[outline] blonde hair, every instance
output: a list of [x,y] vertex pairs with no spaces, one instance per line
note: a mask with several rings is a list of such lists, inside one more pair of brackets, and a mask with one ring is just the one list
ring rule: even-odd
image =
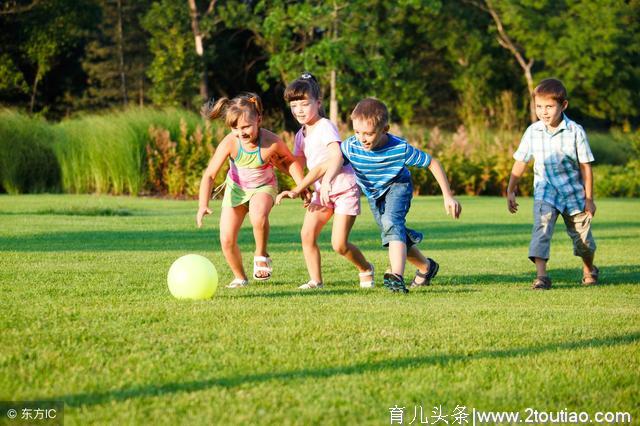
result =
[[379,100],[374,98],[365,98],[358,103],[351,114],[351,120],[364,120],[370,123],[378,130],[384,128],[389,123],[389,115],[388,110],[385,104]]
[[231,99],[223,97],[214,102],[212,99],[201,107],[201,114],[205,119],[214,120],[224,115],[226,125],[232,128],[236,126],[239,119],[244,116],[251,119],[257,119],[262,116],[263,109],[260,97],[256,93],[247,92],[239,95]]

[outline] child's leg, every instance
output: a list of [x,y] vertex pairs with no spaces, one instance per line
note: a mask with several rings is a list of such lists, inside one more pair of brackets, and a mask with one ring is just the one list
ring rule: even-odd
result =
[[226,260],[230,267],[233,273],[235,278],[246,280],[247,278],[242,263],[241,253],[237,242],[239,231],[247,212],[247,207],[244,205],[234,207],[223,207],[220,218],[220,237],[221,247]]
[[[426,258],[418,248],[415,244],[407,250],[407,260],[415,266],[420,272],[424,274],[428,272],[429,263]],[[422,281],[419,281],[419,277],[415,278],[418,280],[417,284],[421,284],[426,279],[422,277]]]
[[[357,267],[360,273],[366,272],[371,270],[371,266],[362,253],[359,248],[348,241],[349,234],[356,219],[356,216],[338,214],[334,214],[331,240],[332,242],[332,247],[335,252],[343,256]],[[360,277],[365,281],[370,280],[371,277]]]
[[547,259],[540,258],[538,257],[534,257],[533,260],[535,264],[536,268],[536,272],[538,277],[546,277],[547,275],[546,264],[547,266]]
[[317,240],[322,229],[331,217],[333,213],[333,210],[313,204],[311,204],[307,210],[301,231],[301,237],[303,252],[310,279],[322,284],[321,263],[320,251],[317,244]]
[[405,243],[401,241],[394,240],[389,242],[389,257],[391,268],[391,272],[400,276],[404,276],[404,271],[407,258],[407,247]]
[[581,257],[583,264],[583,272],[585,276],[595,271],[593,263],[596,245],[591,232],[591,216],[584,212],[572,216],[563,215],[566,227],[567,234],[571,237],[574,247],[574,255]]
[[[268,256],[267,247],[269,232],[270,228],[268,216],[273,206],[273,199],[271,195],[266,193],[257,193],[251,197],[249,204],[249,213],[250,219],[253,229],[253,233],[256,246],[254,256]],[[256,271],[257,277],[265,277],[270,274],[265,271]],[[267,267],[269,265],[265,262],[255,262],[259,266]]]
[[529,250],[529,258],[535,264],[538,277],[547,277],[546,265],[550,255],[550,245],[556,222],[559,211],[552,205],[542,201],[536,200],[534,203],[534,224],[532,230],[531,240]]

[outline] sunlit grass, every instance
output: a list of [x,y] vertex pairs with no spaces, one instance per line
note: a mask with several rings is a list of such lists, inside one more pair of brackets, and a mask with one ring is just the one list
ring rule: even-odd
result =
[[[196,202],[121,197],[50,195],[46,196],[0,196],[0,302],[3,345],[0,354],[0,400],[63,400],[66,424],[390,424],[389,407],[405,407],[405,424],[409,424],[418,406],[430,417],[434,406],[442,406],[444,414],[451,414],[456,406],[486,410],[522,411],[527,407],[549,411],[629,411],[636,420],[640,414],[640,271],[638,265],[640,223],[639,200],[599,200],[594,228],[603,285],[592,289],[580,286],[580,266],[560,221],[556,229],[549,268],[555,288],[546,292],[532,292],[533,266],[526,257],[531,223],[531,199],[521,199],[521,213],[507,214],[505,199],[463,197],[463,217],[457,222],[446,217],[440,197],[414,198],[408,223],[425,233],[424,252],[440,262],[441,270],[433,285],[401,296],[382,289],[360,290],[354,267],[331,251],[328,230],[321,237],[326,288],[305,294],[296,287],[308,279],[298,240],[304,210],[293,200],[273,210],[270,249],[275,268],[273,280],[236,291],[220,288],[210,301],[188,302],[171,298],[165,276],[173,260],[186,253],[204,254],[218,267],[222,288],[232,277],[220,253],[218,238],[219,202],[201,230],[194,225]],[[366,210],[355,224],[351,239],[382,272],[388,262],[370,213]],[[254,242],[247,219],[240,238],[244,264],[249,269]]]

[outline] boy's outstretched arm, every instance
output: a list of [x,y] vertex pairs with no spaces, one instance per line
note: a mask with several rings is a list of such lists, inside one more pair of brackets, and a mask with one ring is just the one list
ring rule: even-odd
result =
[[446,212],[456,219],[461,215],[461,205],[453,196],[448,179],[439,161],[434,158],[432,158],[428,168],[436,179],[442,192],[444,200],[444,205]]
[[596,211],[596,207],[595,202],[593,198],[593,175],[592,170],[591,163],[580,163],[580,170],[582,177],[584,185],[585,191],[585,212],[589,214],[592,218],[594,216]]
[[516,213],[519,205],[516,201],[516,192],[518,185],[519,180],[522,176],[526,169],[527,163],[522,161],[516,160],[513,165],[508,185],[507,192],[507,196],[508,210],[512,213]]

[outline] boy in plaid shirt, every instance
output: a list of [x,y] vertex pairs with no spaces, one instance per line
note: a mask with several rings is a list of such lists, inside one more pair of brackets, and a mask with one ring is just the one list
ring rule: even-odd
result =
[[533,289],[551,289],[551,280],[547,274],[546,267],[550,252],[550,244],[557,218],[562,215],[569,235],[573,241],[575,255],[582,258],[583,264],[582,285],[594,285],[598,283],[599,270],[593,263],[596,245],[591,232],[591,221],[597,209],[593,199],[593,180],[591,164],[594,160],[584,129],[566,116],[564,112],[568,105],[566,90],[561,81],[551,78],[542,81],[534,90],[534,99],[538,120],[525,131],[520,144],[513,156],[515,160],[507,190],[509,212],[516,213],[518,206],[515,193],[519,179],[523,174],[528,161],[533,157],[534,161],[534,223],[529,251],[529,259],[536,264],[537,276],[533,283]]

